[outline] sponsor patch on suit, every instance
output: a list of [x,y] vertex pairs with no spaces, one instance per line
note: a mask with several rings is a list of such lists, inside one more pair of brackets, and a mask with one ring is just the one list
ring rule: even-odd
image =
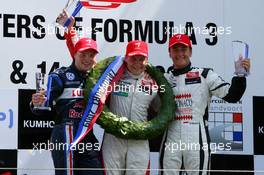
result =
[[200,77],[196,77],[194,78],[187,78],[185,79],[185,83],[186,85],[195,84],[201,83],[201,78]]
[[201,83],[201,79],[199,73],[200,72],[189,72],[186,74],[185,83],[186,85],[193,84]]

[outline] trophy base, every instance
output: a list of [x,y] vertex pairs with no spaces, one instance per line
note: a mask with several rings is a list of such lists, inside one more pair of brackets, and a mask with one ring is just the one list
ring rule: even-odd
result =
[[41,106],[37,106],[39,107],[34,107],[33,110],[36,111],[51,111],[51,108],[49,107]]

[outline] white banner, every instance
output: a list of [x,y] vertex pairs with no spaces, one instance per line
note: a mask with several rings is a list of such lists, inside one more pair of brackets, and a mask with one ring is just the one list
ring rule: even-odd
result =
[[[91,9],[83,8],[77,18],[77,26],[82,27],[81,35],[92,37],[97,40],[99,51],[98,60],[111,56],[125,54],[125,48],[128,40],[141,39],[149,43],[149,61],[155,65],[161,65],[166,69],[173,64],[168,54],[168,40],[172,32],[182,32],[186,29],[193,43],[193,54],[191,60],[194,66],[212,68],[227,81],[231,81],[234,71],[234,65],[232,55],[232,40],[240,40],[249,44],[249,56],[251,60],[252,67],[250,75],[247,79],[247,89],[240,103],[236,104],[226,104],[220,101],[212,101],[211,110],[211,117],[214,113],[223,112],[217,117],[222,119],[225,112],[230,112],[228,121],[235,123],[235,130],[221,138],[229,139],[239,144],[239,149],[218,152],[222,154],[241,154],[254,155],[253,134],[253,119],[252,96],[264,96],[262,68],[264,64],[263,53],[264,47],[262,41],[264,28],[263,19],[263,9],[264,2],[256,0],[250,1],[227,0],[219,1],[203,0],[199,1],[193,0],[182,1],[176,0],[138,0],[131,2],[124,0],[124,2],[116,5],[108,2],[95,2],[91,4],[98,9]],[[0,46],[1,50],[0,81],[0,149],[17,149],[18,131],[18,89],[35,89],[35,72],[40,71],[48,73],[58,67],[71,65],[71,58],[65,43],[59,34],[55,34],[53,23],[65,4],[64,0],[56,1],[48,0],[44,1],[29,0],[25,1],[3,1],[0,7]],[[24,154],[19,155],[18,160],[23,161]],[[211,123],[215,124],[215,118],[210,117]],[[233,115],[233,113],[241,113],[241,116]],[[18,167],[28,166],[23,163]],[[224,132],[222,127],[218,132]],[[210,130],[215,129],[210,126]]]

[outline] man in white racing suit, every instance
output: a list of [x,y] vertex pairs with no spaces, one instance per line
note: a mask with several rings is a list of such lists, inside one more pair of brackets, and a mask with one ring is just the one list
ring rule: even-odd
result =
[[[177,175],[182,167],[183,166],[189,175],[207,174],[208,172],[210,161],[210,140],[208,132],[208,126],[207,122],[208,118],[208,108],[212,95],[223,99],[228,102],[234,103],[240,100],[246,88],[246,78],[242,76],[243,77],[233,76],[231,85],[225,81],[212,70],[207,68],[196,68],[191,66],[190,58],[192,54],[192,47],[191,42],[188,36],[183,34],[176,34],[171,37],[169,43],[169,54],[173,62],[173,67],[169,73],[165,75],[173,90],[177,107],[175,114],[175,120],[171,122],[165,134],[165,140],[161,150],[161,167],[163,170],[161,174],[172,175]],[[242,64],[245,69],[249,72],[250,64],[249,59],[245,59]]]
[[[114,87],[110,97],[110,111],[119,116],[126,117],[130,120],[135,121],[147,121],[147,111],[151,102],[157,94],[158,89],[155,81],[145,72],[148,56],[148,48],[147,43],[137,40],[128,42],[125,58],[126,69],[119,82]],[[108,133],[105,133],[102,147],[103,159],[107,175],[121,175],[125,174],[141,175],[148,173],[149,159],[149,145],[148,140],[144,140],[122,139]]]

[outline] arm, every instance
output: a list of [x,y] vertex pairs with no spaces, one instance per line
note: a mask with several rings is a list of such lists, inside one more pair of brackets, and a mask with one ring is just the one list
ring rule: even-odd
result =
[[236,76],[232,78],[232,80],[231,85],[225,81],[219,76],[211,70],[209,70],[206,79],[211,95],[221,98],[228,102],[233,103],[235,103],[240,100],[244,93],[246,88],[246,78],[244,77],[238,77]]
[[233,77],[232,80],[232,82],[227,95],[224,97],[222,98],[226,101],[230,103],[235,103],[241,99],[246,89],[246,78],[244,77]]
[[[223,80],[219,75],[213,82],[215,81],[217,86],[214,88],[215,92],[213,92],[211,91],[213,95],[214,95],[221,98],[230,103],[235,103],[241,99],[246,89],[246,80],[245,76],[235,76],[232,78],[231,85],[230,85]],[[244,59],[243,58],[242,65],[246,70],[248,73],[250,70],[250,59]],[[210,76],[212,77],[216,77],[216,73],[215,75]],[[226,92],[226,87],[229,90],[227,91]],[[212,90],[212,87],[210,87],[210,90]],[[222,88],[223,90],[223,91],[221,90]],[[215,83],[210,83],[213,84]]]
[[[75,21],[74,17],[69,17],[71,18],[71,22],[66,30],[65,29],[64,38],[66,39],[66,43],[72,58],[73,60],[74,58],[74,48],[76,43],[79,39],[77,35],[77,33],[74,27],[73,28]],[[67,20],[69,16],[65,10],[63,10],[63,12],[58,15],[60,16],[58,16],[56,21],[61,25],[63,26],[63,25]]]
[[78,40],[79,39],[74,28],[75,27],[71,27],[70,29],[65,31],[64,36],[65,37],[67,46],[71,55],[72,59],[74,59],[74,47]]

